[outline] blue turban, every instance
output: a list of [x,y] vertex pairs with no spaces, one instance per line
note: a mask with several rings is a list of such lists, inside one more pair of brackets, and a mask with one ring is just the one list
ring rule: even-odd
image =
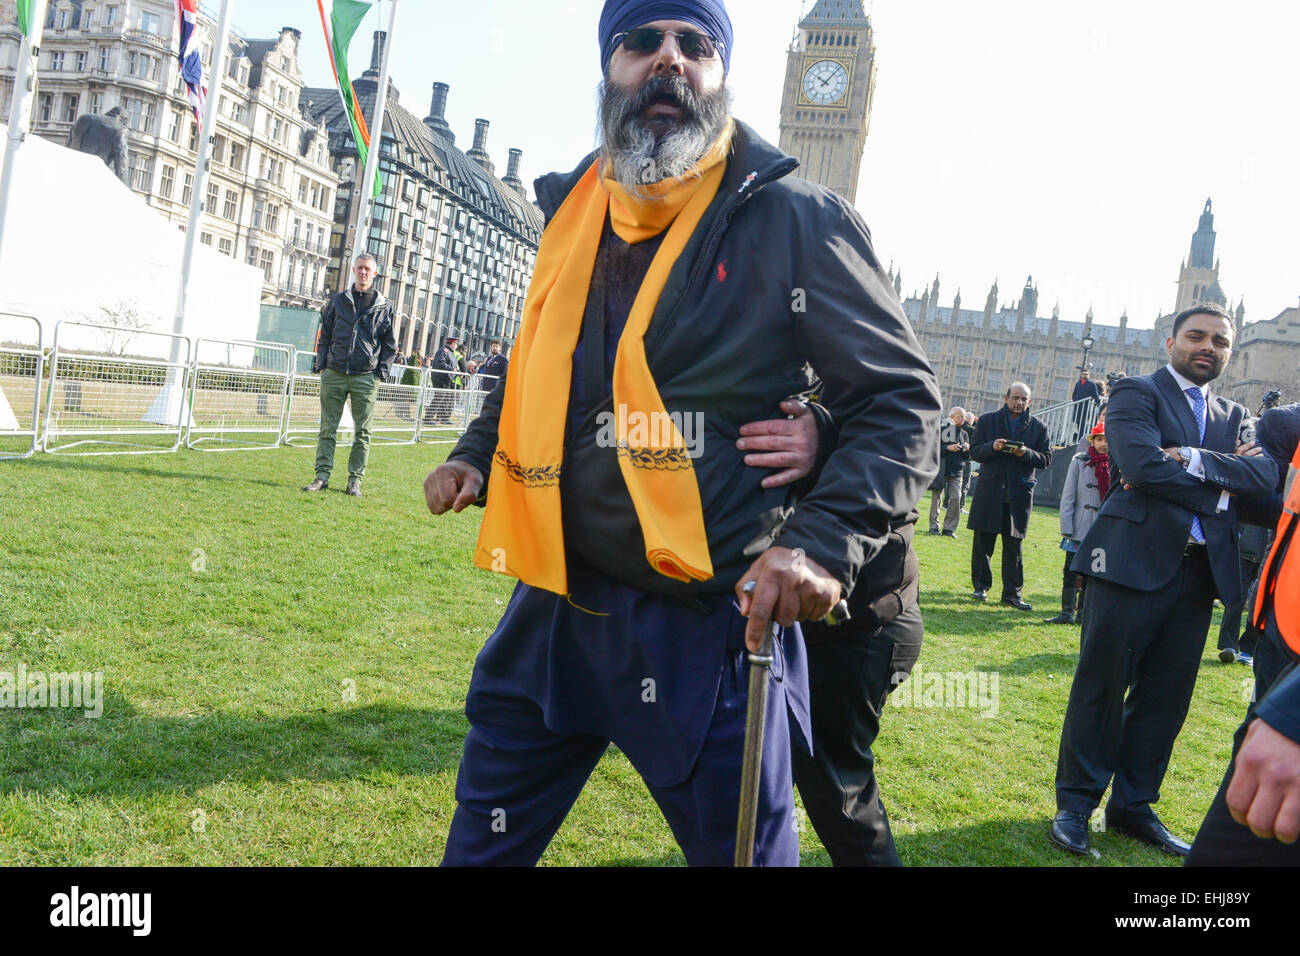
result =
[[616,47],[615,35],[658,20],[678,20],[694,24],[718,42],[725,71],[729,72],[733,41],[733,30],[731,21],[722,0],[606,0],[599,23],[598,31],[601,54],[601,69],[604,73]]

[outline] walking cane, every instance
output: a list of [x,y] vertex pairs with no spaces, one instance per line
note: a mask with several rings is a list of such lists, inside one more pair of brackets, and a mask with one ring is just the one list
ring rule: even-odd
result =
[[[773,621],[765,631],[758,653],[747,654],[750,663],[747,712],[742,765],[736,848],[734,863],[735,867],[752,867],[753,863],[769,684],[768,678],[774,658],[774,638],[779,625]],[[846,600],[841,600],[823,620],[834,627],[850,619]],[[741,589],[744,594],[753,595],[757,581],[748,581]]]

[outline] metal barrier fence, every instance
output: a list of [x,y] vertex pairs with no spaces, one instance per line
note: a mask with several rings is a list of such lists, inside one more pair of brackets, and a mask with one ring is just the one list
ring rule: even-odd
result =
[[[320,375],[310,371],[316,353],[297,350],[294,355],[293,368],[283,431],[283,443],[293,446],[315,445],[319,434],[321,413],[320,396]],[[345,405],[338,429],[338,435],[354,432],[354,425],[349,408]]]
[[35,316],[22,313],[0,312],[0,439],[6,440],[0,447],[0,459],[26,458],[34,454],[37,448],[39,433],[41,385],[44,361],[42,325]]
[[[46,359],[42,324],[33,316],[0,312],[0,438],[24,438],[29,444],[15,456],[0,445],[0,458],[28,457],[36,451],[96,455],[166,453],[185,447],[198,450],[249,450],[289,445],[314,445],[320,430],[320,376],[309,371],[315,355],[280,343],[190,338],[169,333],[130,330],[67,319],[56,323],[51,348]],[[481,411],[497,377],[400,366],[378,387],[371,444],[455,443]],[[5,330],[4,317],[31,323],[32,348]],[[349,405],[344,406],[338,430],[341,436],[356,432]],[[443,383],[452,375],[469,387],[446,387]],[[119,354],[132,345],[145,354]],[[86,446],[114,446],[89,452]]]
[[[79,451],[74,454],[139,454],[173,452],[180,448],[187,417],[187,391],[193,342],[188,337],[153,331],[126,332],[126,348],[141,339],[153,345],[144,351],[184,355],[180,360],[153,358],[143,355],[104,354],[103,340],[111,350],[125,334],[121,328],[63,319],[55,325],[45,406],[45,417],[38,448],[48,453],[68,453],[74,448],[90,445],[117,445],[123,448],[104,451]],[[60,439],[78,439],[59,446]]]
[[[423,383],[428,370],[416,366],[400,365],[392,368],[389,380],[380,382],[372,422],[372,444],[412,445],[418,443],[423,411],[422,401]],[[403,384],[404,379],[414,379],[413,383]]]
[[[471,421],[481,413],[487,393],[482,387],[495,387],[496,377],[456,373],[458,377],[480,385],[479,389],[448,388],[441,385],[447,374],[427,367],[395,366],[388,380],[380,382],[372,426],[372,445],[446,444],[456,442]],[[315,445],[320,427],[320,376],[309,371],[315,357],[313,353],[298,351],[295,357],[284,435],[284,443],[292,445]],[[349,406],[345,404],[338,431],[340,435],[355,432]],[[415,384],[401,384],[410,372],[415,372]]]
[[[199,338],[195,343],[189,393],[191,412],[185,438],[186,448],[220,451],[265,449],[278,447],[283,439],[294,350],[292,346],[273,343]],[[223,445],[212,449],[211,444]]]
[[449,373],[427,370],[423,400],[424,412],[419,441],[430,444],[444,444],[457,442],[472,421],[480,415],[488,392],[496,387],[497,377],[476,374],[471,377],[461,372],[458,377],[477,387],[458,389],[443,386]]
[[1034,417],[1043,423],[1047,429],[1049,438],[1049,446],[1053,448],[1074,447],[1082,436],[1086,435],[1098,421],[1102,406],[1091,399],[1082,399],[1076,402],[1064,402],[1033,413]]

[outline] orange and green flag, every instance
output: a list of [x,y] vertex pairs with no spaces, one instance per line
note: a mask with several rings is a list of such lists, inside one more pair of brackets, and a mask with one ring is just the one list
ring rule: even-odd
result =
[[[363,175],[371,144],[371,134],[367,127],[351,81],[347,61],[347,53],[353,36],[372,6],[367,0],[332,0],[330,14],[326,15],[324,0],[317,0],[334,77],[357,148],[360,166],[359,175]],[[377,198],[381,191],[381,181],[377,167],[372,197]]]

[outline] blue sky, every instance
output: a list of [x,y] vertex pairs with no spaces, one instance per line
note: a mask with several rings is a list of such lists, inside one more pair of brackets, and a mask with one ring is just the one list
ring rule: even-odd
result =
[[[879,257],[902,269],[905,295],[940,276],[944,305],[960,287],[965,307],[981,308],[994,277],[1008,303],[1033,273],[1043,315],[1059,300],[1064,318],[1081,319],[1091,303],[1099,322],[1115,323],[1126,307],[1133,327],[1147,327],[1172,308],[1177,274],[1206,197],[1214,198],[1222,284],[1233,303],[1244,295],[1248,321],[1269,318],[1300,301],[1300,207],[1294,163],[1300,152],[1300,125],[1295,122],[1294,38],[1300,34],[1300,4],[1100,0],[1069,5],[1038,0],[877,0],[871,8],[878,51],[879,80],[856,204],[871,227]],[[448,118],[463,149],[469,146],[477,116],[491,119],[489,150],[502,172],[508,147],[524,149],[523,179],[573,165],[594,143],[598,0],[561,0],[557,2],[400,0],[391,74],[404,106],[423,117],[434,81],[451,84]],[[737,115],[775,142],[787,48],[803,5],[796,0],[732,0],[729,7],[737,32],[730,76]],[[329,71],[315,0],[235,0],[234,25],[249,37],[273,36],[282,25],[302,29],[305,78],[310,85],[328,85]],[[371,13],[351,52],[355,76],[367,65],[371,31],[387,23],[389,0]]]

